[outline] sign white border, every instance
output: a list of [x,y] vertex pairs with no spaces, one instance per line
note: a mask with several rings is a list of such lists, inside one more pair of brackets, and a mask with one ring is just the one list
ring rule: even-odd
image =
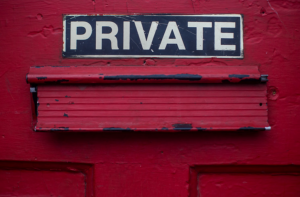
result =
[[138,14],[127,15],[103,14],[88,15],[86,14],[67,14],[63,15],[63,52],[67,51],[66,50],[66,30],[65,32],[66,23],[65,16],[71,16],[75,17],[80,16],[117,16],[121,17],[140,16],[140,15],[147,16],[162,16],[166,17],[179,16],[185,17],[186,16],[197,16],[218,17],[240,17],[240,56],[191,56],[169,55],[160,55],[162,56],[154,55],[72,55],[65,58],[123,58],[121,59],[128,58],[179,58],[189,58],[193,59],[200,58],[228,58],[239,59],[244,58],[243,37],[243,16],[240,14],[214,14],[192,15],[168,15],[160,14],[152,15],[146,14],[148,15]]

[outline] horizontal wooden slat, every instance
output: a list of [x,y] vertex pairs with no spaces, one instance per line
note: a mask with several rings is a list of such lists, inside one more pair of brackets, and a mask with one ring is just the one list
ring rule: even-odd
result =
[[60,111],[40,111],[39,114],[40,117],[44,116],[71,117],[75,116],[80,117],[121,117],[125,116],[140,117],[184,117],[182,116],[189,117],[204,117],[213,116],[223,117],[232,116],[236,117],[245,116],[267,116],[267,110],[230,110],[222,111],[218,110],[210,111],[174,111],[176,110],[170,111],[145,111],[147,112],[141,111],[117,111],[119,112],[111,111],[64,111],[58,110]]
[[266,127],[225,127],[221,126],[223,127],[202,127],[183,128],[167,127],[160,128],[150,127],[139,127],[131,128],[109,127],[103,127],[105,128],[100,127],[96,128],[97,127],[79,127],[81,128],[73,127],[56,127],[52,128],[46,127],[36,127],[35,130],[37,131],[41,131],[62,132],[134,132],[165,132],[204,132],[202,131],[209,132],[214,131],[221,132],[219,131],[226,132],[230,132],[235,131],[239,132],[248,131],[262,131],[266,130]]
[[153,91],[157,92],[166,91],[242,91],[266,91],[266,84],[254,84],[256,85],[250,84],[188,84],[190,85],[182,84],[175,84],[177,85],[171,84],[125,84],[121,85],[115,84],[84,84],[74,85],[63,84],[59,85],[42,85],[37,87],[39,92],[66,91],[136,91],[134,92],[143,91]]
[[[124,117],[113,118],[107,117],[103,117],[100,119],[97,117],[39,117],[39,123],[44,122],[54,123],[56,122],[72,124],[84,124],[82,123],[88,124],[92,123],[103,124],[107,124],[112,122],[116,123],[123,123],[144,125],[153,124],[159,124],[168,123],[173,124],[182,122],[183,123],[192,123],[192,122],[205,124],[214,122],[220,125],[229,125],[232,123],[236,124],[249,122],[256,123],[267,122],[266,119],[261,119],[263,118],[254,116],[252,117],[223,117],[221,121],[219,116],[207,117],[203,117],[200,119],[192,119],[189,117],[174,117],[171,119],[161,119],[161,117],[129,117]],[[142,121],[140,122],[136,120]]]
[[174,98],[172,97],[188,98],[215,97],[259,97],[266,95],[267,94],[263,91],[207,91],[188,91],[182,90],[184,91],[123,91],[121,95],[120,92],[113,90],[109,91],[75,91],[53,92],[38,92],[38,96],[39,98],[43,97],[48,98],[62,98],[66,97],[77,98],[84,98],[88,97],[93,98],[133,98],[131,97],[138,98]]
[[135,110],[139,111],[148,110],[166,110],[164,111],[171,110],[187,110],[185,111],[192,110],[229,110],[233,109],[242,110],[252,109],[255,110],[262,109],[266,110],[268,106],[264,103],[260,105],[261,104],[206,104],[167,104],[169,105],[163,104],[121,104],[115,103],[117,104],[96,104],[98,105],[88,103],[80,104],[63,104],[53,103],[49,104],[45,103],[41,103],[38,107],[39,111],[64,110],[75,111],[85,110],[90,111],[114,111]]
[[113,67],[101,66],[36,66],[30,68],[30,74],[73,74],[81,75],[88,74],[114,74],[118,75],[122,74],[126,75],[135,74],[142,74],[140,73],[149,74],[161,74],[159,73],[174,74],[180,72],[189,73],[218,74],[226,74],[230,73],[232,74],[236,73],[243,74],[260,74],[257,66],[208,66],[210,67],[204,66],[195,67],[191,66],[158,66],[153,67],[137,66],[117,66]]
[[216,98],[210,97],[212,98],[128,98],[124,99],[120,98],[100,98],[102,99],[96,98],[61,98],[57,99],[51,98],[47,98],[39,99],[39,103],[75,103],[73,104],[82,103],[91,103],[95,104],[100,103],[129,103],[127,104],[134,103],[141,103],[146,104],[153,103],[170,104],[174,104],[178,103],[181,104],[185,103],[198,104],[206,104],[211,103],[209,104],[218,103],[233,103],[231,104],[240,103],[255,103],[257,104],[262,103],[266,103],[266,100],[267,101],[265,97],[253,98],[246,97],[234,98]]
[[260,82],[261,78],[261,75],[258,70],[258,66],[244,66],[202,67],[203,66],[195,67],[186,66],[182,67],[158,66],[151,67],[137,66],[108,67],[90,66],[53,67],[48,66],[44,67],[31,67],[28,75],[26,76],[29,83],[41,84],[52,83],[57,84],[64,83],[76,84],[89,83],[121,83],[119,84],[128,83],[203,83],[239,83],[245,81],[253,81]]
[[141,117],[137,118],[133,117],[125,117],[114,119],[113,125],[111,118],[86,118],[79,117],[75,118],[70,117],[68,118],[57,118],[41,117],[37,123],[37,127],[56,128],[60,127],[79,128],[154,128],[173,127],[182,124],[182,126],[186,125],[190,125],[193,127],[201,127],[205,128],[214,127],[264,127],[268,126],[268,123],[260,117],[241,117],[239,120],[234,117],[223,117],[224,121],[220,121],[220,117],[204,117],[199,120],[195,120],[190,118],[182,117],[175,117],[171,119],[163,119],[156,117]]

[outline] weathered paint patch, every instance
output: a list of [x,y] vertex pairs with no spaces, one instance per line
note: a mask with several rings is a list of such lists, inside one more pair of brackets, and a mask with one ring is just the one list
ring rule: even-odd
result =
[[179,124],[175,124],[171,125],[174,127],[174,130],[191,130],[192,128],[192,124],[178,123]]
[[[50,131],[69,131],[69,127],[59,127],[57,128],[51,128]],[[39,128],[40,130],[43,128]]]
[[47,77],[35,77],[39,80],[43,80],[47,79]]
[[140,80],[168,80],[172,79],[179,80],[198,81],[200,81],[202,77],[201,75],[193,74],[178,74],[170,75],[159,74],[155,75],[124,75],[108,76],[104,76],[104,80],[129,80],[133,81]]
[[238,130],[243,130],[241,131],[245,130],[243,131],[252,130],[265,130],[265,128],[253,127],[249,126],[247,127],[242,127]]
[[[241,79],[238,83],[260,83],[261,82],[260,79],[251,78],[247,78],[245,79]],[[235,81],[231,81],[231,78],[230,80],[226,79],[225,79],[221,81],[223,82],[221,83],[227,84],[232,83],[236,83]]]
[[239,74],[231,74],[230,73],[229,78],[237,78],[242,79],[247,77],[251,77],[249,75]]
[[58,83],[64,82],[68,82],[70,81],[66,79],[63,79],[55,81]]
[[67,131],[69,130],[69,127],[59,127],[59,128],[64,130]]
[[203,131],[207,130],[207,128],[197,127],[196,126],[197,131]]
[[247,79],[243,79],[239,82],[246,83],[257,83],[261,82],[260,79],[250,78],[245,78]]
[[135,131],[133,129],[129,128],[120,128],[114,127],[111,127],[107,128],[103,128],[103,131]]

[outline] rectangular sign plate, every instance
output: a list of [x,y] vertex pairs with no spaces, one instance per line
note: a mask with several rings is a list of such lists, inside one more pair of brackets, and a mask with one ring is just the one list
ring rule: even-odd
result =
[[241,15],[235,14],[227,14],[225,15],[65,15],[63,23],[63,57],[70,58],[140,58],[144,57],[161,58],[209,58],[213,57],[220,58],[243,58],[243,19]]

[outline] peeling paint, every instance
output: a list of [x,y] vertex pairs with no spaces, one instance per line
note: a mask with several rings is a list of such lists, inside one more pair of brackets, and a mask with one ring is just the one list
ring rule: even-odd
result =
[[207,130],[207,128],[197,127],[196,126],[197,131],[203,131]]
[[159,74],[155,75],[124,75],[108,76],[104,76],[104,80],[129,80],[133,81],[140,80],[167,80],[172,79],[179,80],[198,81],[200,81],[202,77],[201,75],[193,74],[178,74],[170,75]]
[[35,77],[39,80],[43,80],[47,79],[47,77]]
[[249,127],[242,127],[238,130],[246,131],[251,130],[265,130],[265,128],[260,128],[248,126]]
[[134,130],[130,128],[123,128],[112,127],[108,128],[103,128],[103,131],[126,131],[133,132]]
[[229,78],[237,78],[242,79],[247,77],[251,77],[249,75],[241,74],[231,74],[230,73]]
[[69,82],[69,80],[65,79],[61,79],[56,81],[58,82],[57,83],[65,82]]
[[193,128],[192,124],[180,123],[175,124],[171,125],[174,127],[174,130],[191,130]]

